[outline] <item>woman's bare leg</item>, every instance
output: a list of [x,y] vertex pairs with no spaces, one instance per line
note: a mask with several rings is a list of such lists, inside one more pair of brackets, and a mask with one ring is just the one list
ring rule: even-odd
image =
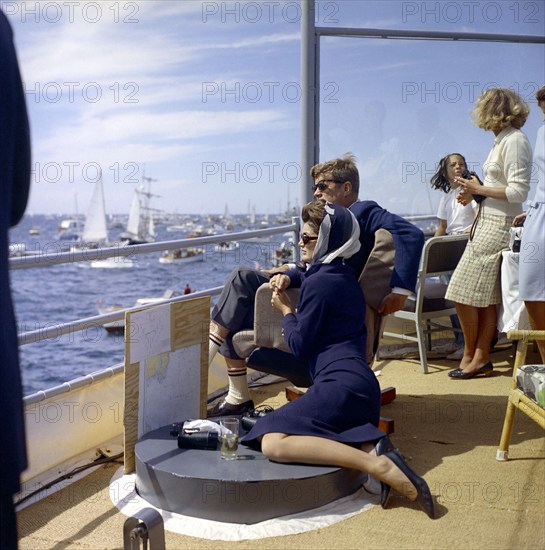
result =
[[464,337],[464,354],[459,366],[460,369],[464,370],[472,361],[476,351],[477,346],[479,319],[478,309],[476,307],[460,303],[456,303],[456,309]]
[[464,372],[471,372],[480,368],[490,361],[490,349],[492,341],[497,332],[497,313],[495,304],[490,306],[477,309],[478,315],[477,338],[473,358],[471,362],[464,368]]
[[330,465],[360,470],[376,478],[390,486],[396,491],[412,500],[417,499],[417,490],[401,470],[389,459],[385,456],[378,457],[373,454],[339,442],[320,437],[310,436],[289,435],[281,433],[268,433],[262,437],[262,452],[270,459],[277,462],[290,463],[294,462],[321,465]]

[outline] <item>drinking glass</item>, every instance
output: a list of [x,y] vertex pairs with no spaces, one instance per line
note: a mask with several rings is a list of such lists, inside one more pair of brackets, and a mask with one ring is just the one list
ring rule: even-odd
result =
[[239,425],[239,419],[234,417],[224,417],[219,420],[224,433],[220,434],[220,444],[221,458],[225,460],[237,460]]

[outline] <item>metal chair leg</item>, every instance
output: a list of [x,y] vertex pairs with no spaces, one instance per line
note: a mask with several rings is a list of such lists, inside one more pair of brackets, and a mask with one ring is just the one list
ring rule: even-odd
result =
[[124,550],[139,550],[141,540],[143,545],[143,550],[148,550],[148,539],[150,550],[166,550],[163,520],[158,511],[152,508],[145,508],[140,510],[133,516],[127,519],[124,524],[123,530]]

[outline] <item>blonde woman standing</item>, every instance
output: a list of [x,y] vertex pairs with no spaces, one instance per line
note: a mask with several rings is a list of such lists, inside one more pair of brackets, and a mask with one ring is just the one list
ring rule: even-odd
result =
[[484,184],[475,176],[470,179],[455,178],[464,189],[457,199],[465,205],[477,194],[485,197],[474,227],[474,232],[447,289],[446,298],[455,302],[465,341],[464,354],[459,367],[448,374],[455,379],[468,379],[480,375],[487,376],[492,374],[493,366],[489,359],[490,347],[496,331],[497,317],[496,307],[501,301],[500,267],[502,251],[508,249],[509,233],[514,217],[522,211],[522,204],[528,196],[531,168],[532,152],[528,139],[520,129],[524,124],[529,113],[529,107],[517,93],[505,88],[495,88],[486,91],[478,98],[474,113],[477,126],[495,134],[494,144],[483,166]]

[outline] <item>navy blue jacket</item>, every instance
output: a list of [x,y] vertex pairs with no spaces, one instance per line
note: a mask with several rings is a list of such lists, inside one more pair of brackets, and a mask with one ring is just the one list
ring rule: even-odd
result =
[[[425,238],[423,232],[413,224],[399,216],[391,213],[379,206],[375,201],[355,201],[349,208],[358,220],[360,227],[360,238],[361,248],[355,255],[344,261],[351,266],[356,276],[359,277],[370,255],[375,243],[375,232],[382,228],[391,233],[395,247],[394,266],[390,286],[402,288],[414,292],[415,290],[420,260]],[[290,287],[299,287],[301,283],[301,272],[295,269],[285,272],[291,279]]]
[[20,488],[20,474],[26,467],[27,463],[25,446],[21,379],[19,370],[17,333],[9,282],[8,259],[8,233],[9,227],[17,224],[22,217],[27,204],[30,181],[30,143],[28,121],[22,85],[10,26],[4,14],[0,10],[0,191],[1,195],[0,204],[0,334],[0,417],[3,421],[0,431],[0,485],[2,494],[15,494]]
[[387,229],[392,235],[395,249],[394,268],[390,286],[403,288],[414,292],[424,240],[424,233],[413,224],[396,215],[391,213],[379,206],[376,202],[367,200],[354,202],[349,208],[358,220],[360,227],[360,238],[361,250],[345,262],[352,266],[358,278],[374,246],[375,238],[375,232],[381,229]]

